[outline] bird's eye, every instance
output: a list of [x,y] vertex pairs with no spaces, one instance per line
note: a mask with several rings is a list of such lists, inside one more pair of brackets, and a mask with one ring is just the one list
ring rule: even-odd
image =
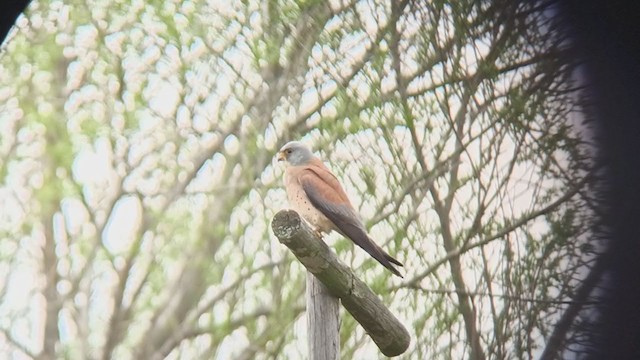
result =
[[286,150],[287,154],[291,154],[292,152],[292,150],[290,149],[288,149]]

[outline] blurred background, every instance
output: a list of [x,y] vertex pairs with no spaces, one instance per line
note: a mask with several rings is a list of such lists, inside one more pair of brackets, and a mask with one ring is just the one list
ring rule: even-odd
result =
[[[234,1],[35,1],[31,3],[3,44],[0,69],[0,357],[20,359],[164,359],[297,359],[306,357],[305,270],[274,236],[269,225],[274,214],[288,206],[282,184],[283,168],[272,159],[279,147],[291,140],[305,141],[339,177],[377,243],[405,264],[404,279],[395,278],[348,241],[335,234],[325,239],[411,331],[412,345],[400,359],[507,359],[578,357],[588,349],[594,317],[593,306],[603,274],[600,253],[597,188],[603,171],[595,163],[594,131],[585,112],[584,75],[553,2],[479,1]],[[341,350],[344,359],[375,359],[383,356],[347,312],[342,313]]]

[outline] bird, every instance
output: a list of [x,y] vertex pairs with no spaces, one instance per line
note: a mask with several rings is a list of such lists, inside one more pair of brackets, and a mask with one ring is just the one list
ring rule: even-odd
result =
[[290,206],[322,237],[322,233],[337,232],[355,243],[396,276],[403,277],[395,266],[403,266],[403,264],[380,248],[369,236],[362,221],[350,201],[338,179],[325,165],[320,158],[316,157],[307,146],[298,141],[291,141],[284,145],[277,154],[277,161],[285,161],[284,185]]

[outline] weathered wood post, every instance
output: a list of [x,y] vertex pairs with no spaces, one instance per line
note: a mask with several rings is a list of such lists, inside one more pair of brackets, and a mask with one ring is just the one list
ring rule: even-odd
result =
[[[288,247],[296,257],[308,270],[307,285],[313,285],[314,278],[320,281],[334,298],[328,301],[335,305],[318,305],[317,300],[327,300],[325,295],[320,296],[321,290],[314,295],[307,288],[307,301],[311,296],[315,302],[311,304],[307,302],[307,313],[325,311],[321,307],[326,306],[329,310],[333,306],[337,307],[340,300],[345,308],[366,331],[384,355],[389,356],[396,356],[405,352],[410,343],[410,335],[405,328],[386,307],[380,300],[361,280],[356,277],[349,267],[342,263],[333,252],[300,217],[294,210],[284,210],[277,213],[272,222],[272,228],[279,241]],[[314,328],[308,328],[310,360],[338,359],[339,354],[339,319],[334,315],[336,322],[319,329],[324,323],[313,323],[314,318],[324,321],[321,314],[309,314],[308,321]],[[338,342],[335,347],[337,353],[324,355],[314,352],[313,347],[325,347],[334,348],[332,344],[334,340]],[[327,331],[328,336],[324,337],[324,344],[316,343],[314,337]]]
[[340,360],[339,312],[340,300],[330,294],[328,289],[311,272],[307,272],[306,280],[307,330],[307,340],[310,360]]

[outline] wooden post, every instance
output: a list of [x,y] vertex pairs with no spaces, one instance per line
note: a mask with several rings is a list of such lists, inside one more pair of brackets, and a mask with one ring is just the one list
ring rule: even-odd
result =
[[307,271],[306,283],[307,325],[309,356],[309,360],[340,360],[339,312],[340,300],[330,294],[327,288],[311,273]]
[[[383,354],[390,357],[400,355],[406,351],[410,343],[410,336],[407,330],[374,293],[353,273],[351,269],[340,261],[335,254],[300,217],[295,211],[285,210],[277,213],[272,222],[272,228],[279,241],[288,247],[312,275],[325,285],[330,294],[341,300],[343,306],[366,331]],[[309,337],[313,336],[309,330]]]

